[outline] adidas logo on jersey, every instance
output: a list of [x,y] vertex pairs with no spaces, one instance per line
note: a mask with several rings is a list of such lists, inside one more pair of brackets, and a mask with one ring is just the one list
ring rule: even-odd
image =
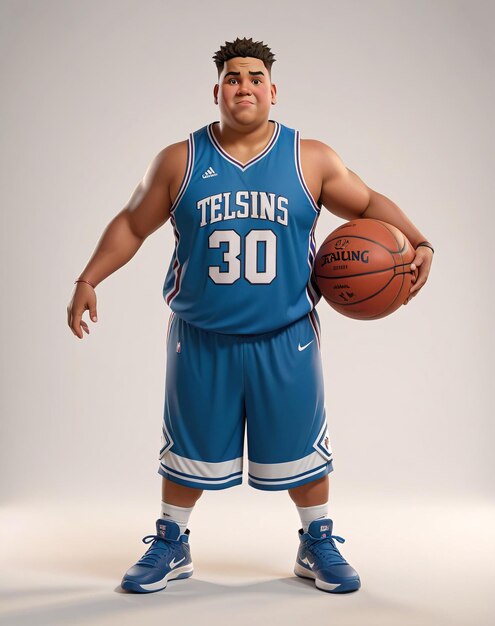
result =
[[206,171],[202,176],[203,179],[210,178],[208,177],[213,177],[218,175],[211,166]]

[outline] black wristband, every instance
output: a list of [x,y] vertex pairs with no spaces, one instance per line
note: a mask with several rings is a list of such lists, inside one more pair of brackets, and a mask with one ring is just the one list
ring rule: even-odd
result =
[[428,247],[428,248],[432,250],[433,254],[434,252],[433,246],[428,242],[426,241],[423,242],[419,242],[421,243],[417,244],[416,248],[422,246]]

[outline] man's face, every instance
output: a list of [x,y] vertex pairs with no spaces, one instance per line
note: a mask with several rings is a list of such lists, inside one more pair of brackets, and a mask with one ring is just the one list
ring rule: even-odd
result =
[[235,57],[224,63],[224,67],[219,77],[219,82],[214,88],[214,102],[219,105],[221,118],[227,120],[231,126],[243,126],[267,120],[269,116],[270,106],[276,102],[276,86],[271,83],[268,71],[262,60],[250,57]]

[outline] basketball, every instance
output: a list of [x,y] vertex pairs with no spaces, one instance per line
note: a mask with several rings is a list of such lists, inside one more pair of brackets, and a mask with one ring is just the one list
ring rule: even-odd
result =
[[318,287],[327,303],[338,312],[353,319],[370,320],[386,317],[398,309],[407,298],[412,284],[412,278],[418,271],[413,272],[410,267],[416,252],[405,235],[397,228],[381,220],[361,218],[346,223],[334,230],[325,240],[319,249],[314,264],[314,273]]

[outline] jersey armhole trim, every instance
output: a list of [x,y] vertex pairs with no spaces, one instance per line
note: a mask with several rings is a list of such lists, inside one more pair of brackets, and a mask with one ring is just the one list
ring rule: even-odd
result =
[[187,149],[187,161],[186,170],[180,187],[176,197],[170,209],[171,216],[175,211],[187,188],[190,181],[193,169],[194,163],[195,146],[193,133],[189,134]]
[[300,183],[310,202],[314,210],[319,214],[322,208],[316,204],[313,197],[310,192],[303,175],[300,156],[300,134],[298,130],[295,130],[294,137],[294,152],[296,169]]

